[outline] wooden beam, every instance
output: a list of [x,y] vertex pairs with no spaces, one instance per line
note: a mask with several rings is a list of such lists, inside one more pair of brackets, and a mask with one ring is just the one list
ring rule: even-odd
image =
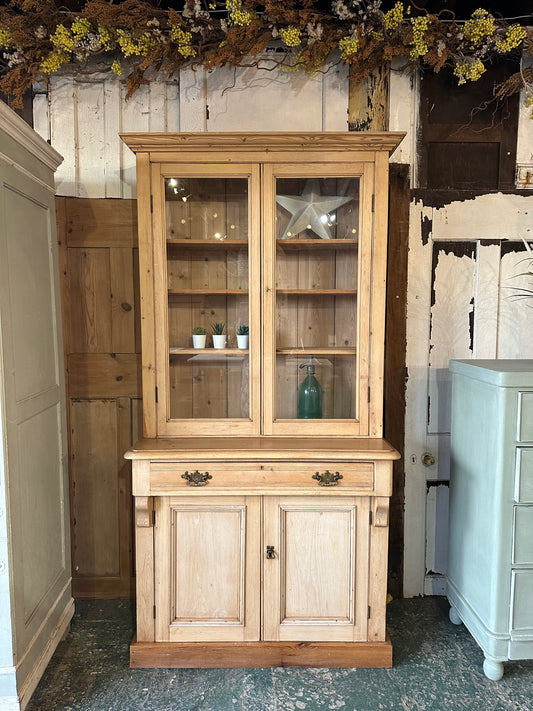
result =
[[349,130],[357,132],[364,131],[387,131],[389,126],[389,90],[390,64],[376,68],[366,79],[356,82],[350,77],[349,86],[349,101],[348,105],[349,123]]

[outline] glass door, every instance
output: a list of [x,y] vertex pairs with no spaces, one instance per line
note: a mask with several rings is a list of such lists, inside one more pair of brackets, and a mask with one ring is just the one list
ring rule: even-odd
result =
[[159,379],[158,412],[159,432],[170,434],[253,434],[259,432],[259,393],[253,390],[259,361],[260,325],[259,294],[257,288],[259,281],[259,175],[257,166],[187,166],[158,166],[161,199],[154,209],[154,223],[161,222],[161,228],[154,227],[154,233],[165,237],[154,260],[156,283],[156,320],[165,327],[156,331],[167,334],[166,342],[156,343]]
[[366,426],[367,413],[362,405],[361,377],[368,382],[368,318],[370,279],[369,263],[362,260],[363,246],[369,260],[371,227],[363,207],[367,197],[363,166],[360,173],[352,164],[349,174],[324,165],[265,167],[266,195],[271,194],[271,199],[265,198],[265,235],[270,237],[265,275],[266,280],[265,357],[272,384],[265,394],[265,427],[273,434],[361,434]]

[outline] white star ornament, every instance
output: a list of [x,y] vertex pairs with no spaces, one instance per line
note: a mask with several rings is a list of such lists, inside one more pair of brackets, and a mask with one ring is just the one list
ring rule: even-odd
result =
[[318,179],[308,179],[301,196],[281,195],[276,195],[276,201],[292,215],[290,220],[281,238],[285,239],[290,235],[297,234],[306,229],[310,229],[323,239],[331,239],[331,234],[328,225],[328,214],[350,201],[353,197],[335,196],[320,196]]

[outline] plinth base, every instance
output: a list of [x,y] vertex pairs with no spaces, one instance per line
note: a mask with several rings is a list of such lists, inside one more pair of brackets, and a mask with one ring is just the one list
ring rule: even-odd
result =
[[385,642],[328,643],[320,642],[251,642],[221,643],[165,643],[137,642],[135,637],[130,647],[130,667],[135,668],[256,668],[298,666],[304,667],[345,668],[392,668],[392,645],[388,636]]

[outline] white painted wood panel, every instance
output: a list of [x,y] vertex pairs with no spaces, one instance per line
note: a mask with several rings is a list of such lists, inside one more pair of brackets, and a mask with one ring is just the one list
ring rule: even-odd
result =
[[271,71],[258,71],[255,67],[245,68],[226,67],[207,72],[207,104],[208,110],[207,131],[224,131],[241,130],[245,131],[292,130],[298,131],[347,130],[348,112],[348,78],[346,68],[333,68],[327,73],[309,74],[278,69]]
[[[450,382],[447,367],[449,359],[480,358],[533,358],[533,299],[518,300],[512,296],[519,287],[533,288],[533,280],[526,276],[516,276],[527,269],[530,262],[519,237],[532,237],[533,196],[492,194],[435,208],[416,202],[411,205],[408,281],[407,340],[407,365],[408,371],[406,420],[405,563],[404,595],[444,592],[443,569],[447,536],[446,506],[439,503],[438,490],[427,496],[428,481],[447,481],[449,475],[449,433]],[[423,456],[427,451],[436,459],[435,465],[423,465]]]
[[51,78],[48,93],[38,95],[34,109],[34,120],[38,132],[64,155],[65,159],[56,176],[57,194],[62,195],[95,198],[109,197],[120,198],[135,198],[135,157],[119,139],[119,132],[153,131],[207,131],[300,130],[347,130],[348,110],[348,77],[346,67],[339,65],[316,75],[278,70],[271,72],[254,69],[236,69],[218,68],[207,73],[202,69],[185,69],[173,79],[160,76],[141,88],[127,101],[125,82],[110,72],[76,76],[58,75]]
[[177,79],[160,79],[142,87],[127,101],[125,83],[112,73],[96,73],[86,76],[57,75],[51,78],[47,95],[38,94],[34,107],[34,122],[37,131],[64,155],[65,159],[56,174],[57,195],[96,198],[111,197],[118,198],[135,198],[135,157],[120,140],[118,133],[128,131],[179,131],[179,88]]

